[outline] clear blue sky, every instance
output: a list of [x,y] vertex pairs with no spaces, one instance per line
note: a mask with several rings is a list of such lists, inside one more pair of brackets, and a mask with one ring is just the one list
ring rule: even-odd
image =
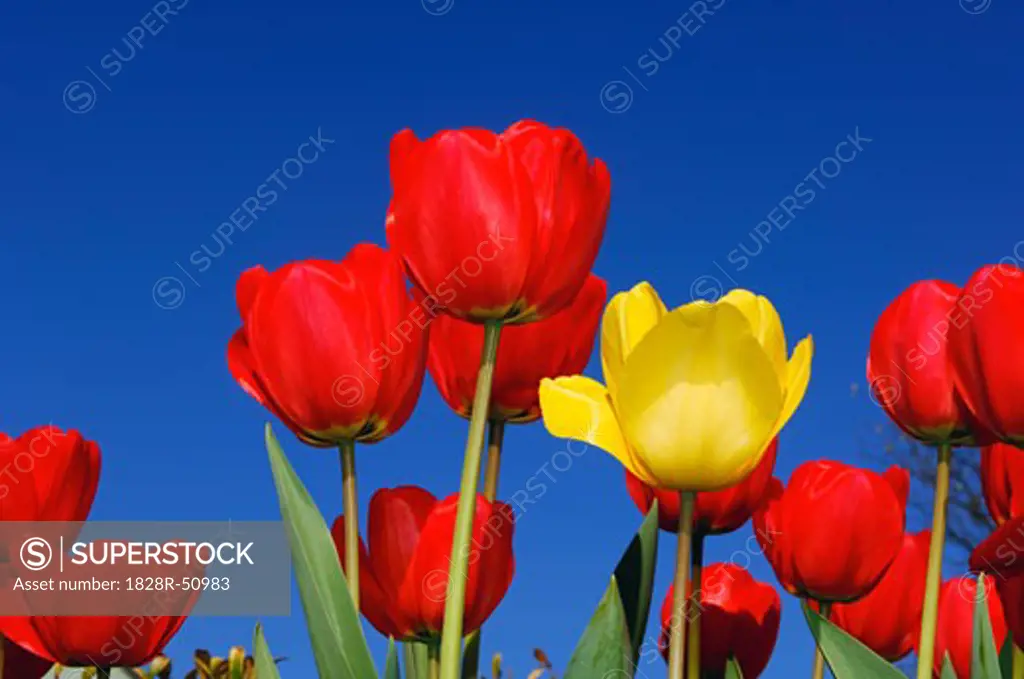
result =
[[[390,136],[407,125],[424,135],[446,126],[501,127],[527,116],[570,127],[609,165],[613,179],[612,217],[596,269],[616,292],[648,278],[673,305],[730,280],[772,297],[792,340],[813,332],[817,347],[810,391],[780,443],[779,476],[810,457],[862,458],[863,433],[882,416],[863,399],[850,399],[850,383],[863,383],[865,352],[874,317],[907,283],[926,276],[963,282],[976,266],[1010,255],[1022,232],[1020,151],[1024,146],[1020,37],[1024,8],[1013,0],[811,2],[807,0],[708,0],[691,11],[687,3],[413,0],[366,2],[199,0],[76,2],[9,3],[0,22],[2,176],[0,278],[7,329],[0,339],[4,431],[15,432],[46,421],[80,429],[103,445],[104,468],[94,519],[267,519],[279,516],[261,435],[267,415],[232,382],[223,359],[226,342],[238,324],[233,291],[238,273],[255,263],[273,267],[301,257],[340,258],[358,240],[383,241],[383,218],[389,195],[387,152]],[[638,519],[615,460],[593,450],[551,482],[517,527],[518,574],[509,594],[487,628],[485,651],[502,650],[515,676],[525,676],[532,647],[541,646],[563,667]],[[441,495],[456,489],[465,429],[429,384],[408,427],[383,445],[362,449],[359,464],[362,501],[378,486],[418,483]],[[286,187],[254,224],[239,211],[245,228],[216,259],[189,258],[204,245],[218,253],[212,234],[318,129],[333,142]],[[510,431],[502,487],[507,498],[565,446],[537,424]],[[325,513],[332,518],[342,506],[336,457],[281,435],[287,451]],[[180,659],[198,645],[219,650],[251,640],[251,619],[190,620],[170,649]],[[808,671],[810,647],[796,600],[786,597],[780,642],[767,674],[777,678]],[[297,600],[292,618],[266,620],[272,650],[291,657],[284,677],[305,679],[314,673]],[[791,222],[780,209],[760,253],[742,266],[739,243],[756,253],[755,229],[787,195],[802,206]],[[710,559],[726,560],[750,537],[750,527],[710,543]],[[825,161],[857,129],[870,140],[848,164]],[[664,539],[655,606],[667,590],[674,540]],[[772,580],[766,563],[753,557],[754,576]],[[641,668],[647,677],[664,676],[661,662]],[[805,177],[817,167],[824,189]]]

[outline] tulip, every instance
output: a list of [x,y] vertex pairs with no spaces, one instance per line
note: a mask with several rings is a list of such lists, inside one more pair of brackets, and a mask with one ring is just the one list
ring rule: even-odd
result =
[[610,201],[610,177],[602,160],[590,161],[579,139],[571,131],[524,119],[498,134],[482,129],[445,130],[422,142],[408,129],[396,134],[391,143],[391,179],[394,193],[387,223],[387,242],[404,261],[411,280],[435,306],[455,316],[474,321],[527,322],[547,317],[570,305],[590,273],[602,239]]
[[[542,381],[539,398],[545,424],[552,435],[584,441],[609,452],[646,485],[681,492],[680,535],[675,590],[685,593],[688,576],[695,491],[718,491],[738,484],[758,466],[771,443],[802,401],[809,379],[813,345],[810,336],[801,341],[787,362],[785,335],[777,311],[767,299],[744,290],[733,290],[716,303],[696,301],[669,312],[653,288],[646,282],[614,297],[605,312],[602,329],[602,365],[607,387],[582,375]],[[685,624],[685,598],[678,597],[676,633],[681,641]],[[682,678],[682,654],[674,651],[669,666],[671,679]]]
[[1024,350],[1019,343],[1018,316],[1024,304],[1024,271],[1016,267],[1002,264],[980,268],[966,284],[957,301],[959,315],[949,328],[949,349],[956,386],[971,412],[998,438],[1008,443],[1024,446],[1024,410],[1019,397],[1019,387],[1024,381]]
[[[821,460],[803,463],[793,472],[787,487],[774,478],[765,503],[753,514],[755,536],[779,581],[788,592],[820,604],[821,615],[828,617],[833,603],[854,601],[864,596],[877,585],[900,551],[903,541],[907,497],[909,490],[909,472],[894,466],[882,474],[832,461]],[[824,655],[817,647],[812,677],[821,679],[824,672]]]
[[[426,313],[407,292],[399,258],[376,245],[358,244],[340,263],[318,260],[297,261],[271,273],[258,266],[244,272],[237,283],[236,298],[243,325],[230,340],[227,355],[229,370],[245,391],[281,419],[302,441],[317,447],[337,446],[340,450],[345,512],[354,527],[349,531],[354,538],[358,524],[354,442],[374,443],[396,432],[409,419],[419,395],[425,370],[428,320]],[[352,544],[350,593],[358,607],[358,561]]]
[[765,504],[755,512],[753,519],[756,538],[782,586],[791,594],[821,602],[848,602],[861,598],[874,588],[899,553],[903,542],[906,502],[909,489],[909,472],[894,466],[882,474],[833,461],[820,460],[803,463],[792,473],[788,486],[774,479]]
[[990,516],[997,525],[1001,525],[1007,521],[1024,515],[1024,451],[1014,446],[1002,443],[995,443],[981,449],[980,477],[983,494]]
[[[718,491],[697,493],[695,502],[693,531],[695,540],[700,536],[718,535],[732,532],[743,526],[761,504],[770,486],[777,456],[778,440],[774,439],[757,467],[747,478],[735,486]],[[628,492],[642,514],[646,515],[653,505],[654,499],[658,501],[659,526],[665,531],[675,533],[679,526],[680,502],[679,493],[652,487],[645,484],[627,469],[625,473]]]
[[[538,389],[542,379],[580,373],[589,361],[602,311],[607,297],[607,285],[601,278],[591,275],[571,306],[542,321],[504,328],[495,365],[488,420],[516,423],[533,422],[540,417]],[[484,335],[483,327],[441,314],[431,324],[427,367],[445,401],[457,414],[468,419],[471,414]]]
[[86,520],[96,494],[101,463],[100,449],[95,442],[84,439],[78,431],[70,430],[66,432],[55,426],[47,425],[28,430],[16,438],[0,433],[0,466],[3,470],[5,492],[0,500],[0,521],[42,521],[81,522]]
[[[554,129],[533,121],[521,121],[499,134],[480,129],[445,130],[422,142],[408,129],[394,136],[391,146],[391,179],[394,192],[386,223],[388,243],[403,260],[407,273],[426,304],[457,317],[486,325],[464,461],[458,516],[451,557],[456,571],[464,575],[466,546],[470,536],[484,434],[499,337],[504,324],[534,322],[568,308],[583,287],[593,265],[603,235],[610,198],[610,178],[602,161],[590,161],[580,141],[568,130]],[[442,645],[442,679],[457,679],[461,655],[465,578],[461,576],[452,579]]]
[[243,390],[276,415],[303,441],[317,447],[334,447],[350,441],[376,442],[397,431],[409,418],[420,392],[425,369],[427,316],[406,291],[399,259],[374,244],[358,244],[340,263],[317,260],[296,261],[270,273],[259,265],[244,272],[238,282],[236,294],[242,325],[229,342],[227,357],[229,368]]
[[[940,676],[944,659],[948,656],[956,676],[961,679],[968,679],[972,676],[971,672],[974,631],[974,615],[978,585],[975,579],[967,576],[944,582],[940,591],[937,632],[930,670],[936,679]],[[997,595],[991,578],[986,578],[984,599],[988,612],[996,648],[1001,649],[1006,639],[1007,629],[1003,608]],[[920,644],[916,648],[920,654]]]
[[[747,570],[734,564],[717,563],[707,566],[703,571],[699,593],[700,625],[700,669],[702,677],[724,677],[729,658],[735,657],[745,679],[757,679],[767,666],[777,639],[781,614],[781,599],[772,585],[756,581]],[[668,657],[674,601],[674,590],[670,589],[661,609],[662,629],[659,645],[664,657]]]
[[948,334],[960,310],[956,303],[961,289],[946,281],[928,280],[914,283],[896,298],[880,315],[872,333],[867,368],[867,377],[876,401],[896,424],[911,437],[931,445],[945,444],[971,446],[990,440],[990,435],[977,424],[954,385],[953,369],[949,359]]
[[[377,491],[370,500],[368,524],[369,548],[359,539],[361,610],[369,622],[382,634],[398,640],[419,640],[429,643],[435,665],[438,637],[442,630],[450,568],[450,551],[455,525],[458,496],[453,495],[441,501],[422,488],[408,486]],[[468,583],[463,625],[467,633],[477,630],[493,612],[511,584],[514,568],[512,541],[514,522],[511,509],[502,502],[491,503],[482,496],[477,496],[467,577]],[[340,516],[333,524],[332,534],[343,564],[348,544],[344,519]]]
[[924,597],[925,578],[927,570],[930,532],[926,530],[913,534],[904,534],[901,550],[878,584],[864,597],[852,603],[832,605],[830,621],[859,640],[880,656],[892,662],[902,659],[912,651],[919,635]]
[[91,616],[37,616],[0,618],[0,629],[6,637],[26,650],[50,663],[56,663],[68,667],[94,667],[107,670],[112,667],[134,668],[150,662],[162,651],[186,620],[184,616],[161,616],[147,615],[125,616]]

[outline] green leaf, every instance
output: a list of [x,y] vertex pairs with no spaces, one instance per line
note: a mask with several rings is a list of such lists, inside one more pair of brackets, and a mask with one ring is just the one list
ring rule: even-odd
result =
[[638,663],[648,622],[652,598],[659,532],[658,517],[658,504],[656,500],[614,571],[618,583],[624,612],[628,627],[632,651],[631,659],[634,667]]
[[725,679],[743,679],[742,671],[735,657],[730,657],[726,666]]
[[253,657],[255,665],[256,675],[261,679],[279,679],[280,677],[275,660],[271,654],[264,636],[261,625],[258,622],[254,630],[253,645]]
[[384,675],[384,679],[401,679],[397,649],[393,638],[389,638],[388,643],[388,648]]
[[940,679],[958,679],[955,671],[952,665],[951,659],[948,653],[944,657],[940,677]]
[[478,631],[466,637],[462,660],[461,679],[477,679],[479,671],[480,637],[479,631]]
[[320,676],[341,679],[376,679],[377,675],[365,639],[358,615],[347,587],[333,540],[323,518],[309,494],[284,455],[268,423],[266,430],[266,443],[283,518],[287,532],[292,559],[315,661]]
[[609,585],[586,629],[575,649],[563,675],[563,679],[594,679],[598,677],[632,677],[632,648],[624,609],[616,578],[613,576]]
[[825,619],[803,602],[803,610],[811,631],[836,679],[906,679],[902,673],[857,640]]
[[974,610],[971,679],[1001,679],[1000,662],[991,625],[986,599],[989,591],[985,582],[985,574],[979,574],[977,583]]
[[1011,635],[1008,635],[1000,652],[999,659],[1001,674],[1003,679],[1012,679],[1012,670],[1014,650],[1014,643]]

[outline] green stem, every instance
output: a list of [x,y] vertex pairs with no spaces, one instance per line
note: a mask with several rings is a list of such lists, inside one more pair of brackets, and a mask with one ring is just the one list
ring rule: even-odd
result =
[[355,443],[350,440],[342,443],[340,449],[343,483],[343,502],[345,537],[345,572],[349,590],[356,611],[360,611],[359,544],[358,500],[356,485],[355,456]]
[[[489,423],[487,464],[485,468],[484,495],[489,501],[494,502],[497,497],[505,422],[498,419],[491,419]],[[481,638],[482,630],[478,630],[467,636],[462,665],[462,679],[477,678],[479,671],[479,659],[481,647]]]
[[493,419],[489,421],[488,454],[485,472],[484,495],[489,501],[494,502],[497,496],[505,424],[503,420]]
[[417,667],[413,644],[409,642],[402,643],[403,649],[403,660],[404,670],[403,675],[409,679],[418,679],[420,675]]
[[111,679],[110,668],[106,668],[96,667],[96,679]]
[[700,656],[701,642],[702,580],[702,572],[705,535],[699,532],[694,534],[692,541],[691,568],[690,578],[694,584],[693,588],[694,594],[690,598],[690,612],[688,618],[688,623],[686,641],[686,653],[687,679],[701,679],[701,660]]
[[[820,646],[816,644],[814,662],[812,673],[812,679],[823,679],[825,663],[824,655]],[[824,619],[828,620],[831,609],[831,602],[819,602],[819,613]]]
[[932,679],[933,669],[939,593],[941,579],[942,561],[946,528],[946,520],[952,451],[948,442],[939,446],[936,474],[932,529],[928,563],[918,656],[917,679]]
[[448,585],[442,634],[440,662],[442,679],[459,679],[470,542],[475,511],[484,437],[488,415],[495,363],[502,325],[501,321],[492,321],[485,323],[484,344],[472,410],[463,468],[450,563]]
[[1015,640],[1013,647],[1013,655],[1011,679],[1024,679],[1024,651],[1019,647]]
[[429,679],[439,679],[441,669],[440,648],[437,644],[432,642],[428,646],[428,657]]
[[673,611],[671,622],[669,653],[669,679],[684,679],[686,634],[688,607],[688,595],[691,561],[691,549],[693,529],[693,516],[695,501],[695,493],[684,491],[679,494],[681,508],[679,521],[677,558],[674,584]]

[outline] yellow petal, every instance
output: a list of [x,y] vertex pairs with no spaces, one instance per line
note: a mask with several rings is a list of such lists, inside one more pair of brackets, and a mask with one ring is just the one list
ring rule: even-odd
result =
[[664,304],[653,287],[647,282],[641,282],[628,291],[616,294],[606,308],[602,322],[601,351],[602,367],[609,391],[615,392],[626,359],[629,354],[650,329],[654,327],[667,311]]
[[706,305],[690,304],[671,312],[637,345],[627,360],[614,406],[629,444],[660,487],[681,490],[717,490],[736,484],[752,471],[762,457],[783,408],[783,393],[771,361],[751,331],[749,322],[736,307],[728,304]]
[[595,446],[609,453],[634,474],[649,483],[650,475],[642,465],[638,465],[623,436],[606,387],[584,375],[541,380],[539,391],[540,406],[545,427],[553,436],[581,441]]
[[718,303],[729,304],[740,310],[749,322],[753,333],[771,360],[781,385],[786,383],[787,376],[787,345],[782,321],[776,309],[767,298],[743,289],[734,289],[725,295]]
[[799,342],[792,355],[787,365],[787,373],[783,408],[779,419],[774,428],[773,437],[778,434],[792,416],[800,404],[806,392],[809,383],[814,346],[812,337],[808,336]]

